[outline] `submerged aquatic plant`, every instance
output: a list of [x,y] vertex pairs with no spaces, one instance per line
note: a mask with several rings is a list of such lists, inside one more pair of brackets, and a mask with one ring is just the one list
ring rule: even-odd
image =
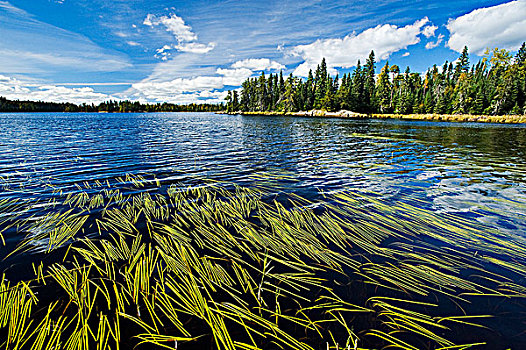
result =
[[[501,313],[524,313],[526,292],[525,282],[526,242],[475,221],[451,214],[439,214],[422,208],[417,198],[408,198],[394,205],[374,193],[348,190],[322,195],[322,201],[314,202],[294,194],[275,193],[277,177],[260,176],[252,187],[206,181],[189,184],[169,184],[129,174],[112,185],[108,182],[85,183],[76,191],[65,195],[57,191],[51,211],[4,220],[1,224],[25,237],[10,253],[6,261],[20,257],[33,260],[31,277],[20,276],[7,269],[0,286],[0,330],[3,349],[18,349],[196,348],[239,349],[374,349],[391,347],[409,349],[465,349],[489,344],[500,336],[494,328]],[[2,201],[0,207],[3,212],[25,212],[18,202]]]

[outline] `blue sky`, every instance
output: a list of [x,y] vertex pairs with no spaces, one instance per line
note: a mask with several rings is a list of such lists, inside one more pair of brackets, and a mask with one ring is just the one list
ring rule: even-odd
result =
[[396,0],[358,1],[211,1],[119,0],[0,0],[0,95],[15,99],[23,99],[96,103],[109,99],[127,99],[154,102],[219,102],[224,98],[225,90],[238,88],[241,82],[251,76],[283,70],[285,74],[304,75],[325,56],[332,73],[351,71],[359,58],[364,60],[372,48],[377,53],[379,70],[386,60],[403,68],[409,65],[413,71],[422,72],[429,66],[455,60],[464,45],[470,47],[471,61],[476,61],[487,46],[503,48],[515,51],[526,38],[526,0],[506,1],[400,1]]

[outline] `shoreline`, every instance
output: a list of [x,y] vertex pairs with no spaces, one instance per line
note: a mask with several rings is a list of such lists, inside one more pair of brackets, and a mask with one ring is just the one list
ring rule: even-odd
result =
[[238,115],[255,116],[281,116],[304,117],[338,118],[361,119],[365,119],[369,118],[376,119],[394,119],[424,121],[453,122],[469,122],[490,123],[513,124],[519,124],[526,123],[526,115],[477,115],[455,114],[410,114],[406,115],[398,114],[366,114],[343,110],[336,112],[330,112],[322,110],[312,110],[310,111],[288,112],[267,111],[257,112],[228,112],[224,111],[220,112],[216,112],[216,114]]

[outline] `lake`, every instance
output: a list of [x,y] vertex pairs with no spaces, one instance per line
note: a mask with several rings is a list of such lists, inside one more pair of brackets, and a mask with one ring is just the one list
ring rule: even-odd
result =
[[[524,298],[518,295],[526,292],[526,255],[516,247],[526,248],[526,125],[425,122],[390,120],[367,120],[216,115],[211,113],[91,114],[33,114],[0,114],[0,199],[18,199],[24,203],[24,219],[45,215],[55,210],[50,201],[84,191],[94,194],[93,183],[103,183],[130,193],[165,191],[172,185],[195,185],[205,180],[229,186],[264,187],[280,201],[291,195],[299,196],[315,206],[328,202],[339,205],[338,195],[344,192],[347,197],[359,196],[362,208],[370,208],[370,218],[365,210],[350,219],[357,223],[376,222],[384,210],[407,225],[408,231],[417,232],[420,220],[429,222],[421,248],[430,246],[442,248],[444,243],[439,243],[445,225],[428,221],[453,222],[481,232],[479,237],[468,237],[474,241],[456,245],[455,238],[448,237],[455,250],[485,260],[476,262],[479,269],[510,279],[514,297],[482,302],[472,313],[483,313],[491,305],[494,319],[483,324],[494,331],[486,341],[494,348],[526,346],[526,308]],[[0,265],[11,280],[31,276],[30,262],[39,261],[44,248],[9,256]],[[5,244],[0,254],[4,258],[26,237],[11,225],[3,233]],[[464,340],[459,329],[450,336],[456,342],[476,342],[475,336],[484,337],[484,331],[475,331]],[[130,189],[127,174],[159,184]],[[463,270],[458,273],[467,280],[484,284],[477,277],[480,273],[470,267]],[[21,207],[10,210],[7,205],[0,214],[11,219]],[[503,241],[501,250],[491,237]],[[404,231],[397,228],[398,235],[403,239]],[[461,293],[457,285],[450,293]],[[395,244],[388,238],[383,244]],[[499,291],[506,295],[501,283]]]

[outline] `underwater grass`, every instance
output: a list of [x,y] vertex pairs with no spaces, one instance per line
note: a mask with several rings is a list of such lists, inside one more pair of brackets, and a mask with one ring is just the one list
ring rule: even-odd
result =
[[[259,175],[255,187],[242,187],[234,184],[202,181],[192,184],[167,184],[140,176],[128,175],[116,180],[121,187],[105,182],[83,183],[75,193],[55,193],[53,211],[14,219],[12,214],[2,225],[16,228],[23,239],[4,261],[21,257],[33,260],[31,277],[21,278],[8,269],[0,285],[0,347],[7,349],[116,349],[124,348],[306,349],[458,349],[479,348],[492,343],[499,334],[494,321],[510,310],[524,313],[526,292],[525,279],[526,242],[489,226],[451,214],[440,214],[422,209],[414,197],[395,203],[384,201],[377,193],[348,190],[322,195],[322,201],[314,203],[295,194],[275,193],[277,177]],[[22,203],[2,201],[2,213],[25,212]]]

